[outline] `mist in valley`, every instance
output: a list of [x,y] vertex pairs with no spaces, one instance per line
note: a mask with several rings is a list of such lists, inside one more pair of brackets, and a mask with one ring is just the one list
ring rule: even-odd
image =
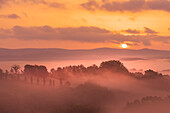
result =
[[1,77],[0,84],[0,112],[3,113],[144,113],[159,113],[162,111],[165,113],[169,113],[170,109],[168,106],[170,105],[170,77],[167,75],[163,75],[159,73],[152,70],[146,70],[145,73],[135,72],[137,73],[132,73],[119,61],[112,60],[110,61],[101,62],[100,66],[94,65],[87,67],[82,65],[61,67],[54,69],[54,68],[48,73],[46,66],[30,65],[25,65],[24,69],[23,71],[19,65],[13,65],[10,71],[6,71],[2,70],[0,72]]
[[0,113],[170,113],[170,0],[0,0]]

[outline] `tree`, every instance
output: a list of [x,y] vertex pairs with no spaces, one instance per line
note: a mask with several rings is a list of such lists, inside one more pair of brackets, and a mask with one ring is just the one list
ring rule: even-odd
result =
[[51,74],[54,74],[55,73],[55,69],[53,68],[50,70]]
[[122,73],[127,74],[129,73],[128,69],[119,61],[113,60],[109,61],[106,61],[101,63],[100,65],[100,69],[104,69],[114,72]]
[[46,67],[41,65],[40,66],[36,65],[25,65],[24,68],[24,74],[32,76],[36,76],[45,77],[48,75],[48,72]]
[[13,73],[18,74],[20,70],[21,67],[18,65],[15,65],[11,66],[11,73]]
[[92,66],[87,67],[86,72],[96,74],[99,68],[97,65],[93,64]]
[[144,76],[144,77],[149,78],[162,77],[162,74],[158,74],[160,73],[154,71],[150,69],[148,70],[146,70]]
[[9,71],[7,70],[5,70],[5,75],[8,75],[9,73]]
[[134,74],[134,78],[135,77],[139,79],[143,77],[144,75],[140,72],[135,72]]
[[0,75],[3,75],[4,74],[2,69],[0,69]]

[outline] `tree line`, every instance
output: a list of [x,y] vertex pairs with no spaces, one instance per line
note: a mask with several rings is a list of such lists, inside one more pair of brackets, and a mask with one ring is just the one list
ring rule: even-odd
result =
[[[35,76],[44,78],[47,77],[54,77],[60,79],[65,79],[71,75],[79,76],[88,75],[100,75],[100,74],[105,72],[116,73],[124,74],[138,79],[147,79],[160,78],[166,76],[162,74],[149,69],[144,72],[144,74],[140,72],[132,73],[119,61],[115,60],[112,60],[108,61],[104,61],[98,66],[94,64],[90,66],[86,67],[83,65],[60,67],[59,67],[56,69],[52,68],[48,73],[47,67],[42,65],[28,65],[30,64],[25,65],[23,71],[19,65],[12,65],[10,71],[6,70],[4,72],[1,68],[0,71],[0,76],[14,76],[18,75]],[[169,77],[167,74],[166,77]]]

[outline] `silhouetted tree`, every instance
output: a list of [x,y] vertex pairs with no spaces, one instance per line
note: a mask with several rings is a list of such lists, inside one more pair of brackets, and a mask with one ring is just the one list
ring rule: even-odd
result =
[[97,74],[99,67],[97,65],[93,64],[92,66],[87,67],[86,72],[90,73]]
[[149,69],[150,70],[146,70],[144,76],[146,78],[151,78],[162,77],[162,74],[159,74],[159,73]]
[[4,70],[0,69],[0,75],[3,75],[3,71]]
[[47,68],[45,66],[31,65],[25,65],[24,68],[24,74],[34,76],[46,77],[48,74]]
[[4,74],[2,69],[0,69],[0,79],[4,78]]
[[7,70],[5,70],[5,75],[8,75],[9,73],[9,71]]
[[18,74],[19,74],[20,68],[22,68],[18,65],[15,65],[11,66],[11,71],[10,69],[11,73]]
[[144,76],[143,73],[139,72],[135,72],[134,75],[135,78],[140,79]]
[[52,75],[55,73],[55,69],[53,67],[50,71]]
[[164,100],[160,97],[154,96],[155,97],[151,96],[147,96],[147,97],[142,98],[141,102],[142,100],[142,103],[157,101],[159,101]]
[[122,73],[126,74],[130,72],[128,70],[120,61],[112,60],[110,61],[106,61],[101,63],[100,65],[100,69],[104,69],[114,72]]

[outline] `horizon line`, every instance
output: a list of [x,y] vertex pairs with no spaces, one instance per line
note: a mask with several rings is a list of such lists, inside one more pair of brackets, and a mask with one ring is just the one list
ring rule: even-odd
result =
[[1,49],[11,50],[15,50],[28,49],[55,49],[68,50],[89,50],[102,49],[111,49],[124,50],[151,50],[164,51],[170,51],[170,50],[160,49],[152,49],[148,48],[136,49],[132,49],[126,48],[128,49],[118,48],[104,47],[100,47],[102,48],[97,48],[83,49],[74,49],[60,48],[13,48],[15,49],[11,48],[0,48]]

